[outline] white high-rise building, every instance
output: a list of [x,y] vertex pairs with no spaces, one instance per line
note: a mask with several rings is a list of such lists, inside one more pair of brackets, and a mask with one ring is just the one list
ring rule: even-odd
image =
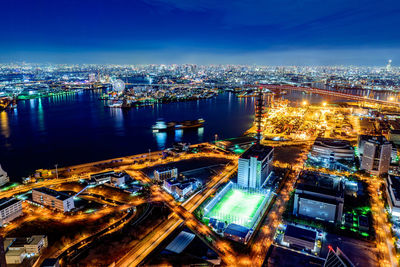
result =
[[388,64],[386,65],[386,69],[389,73],[392,69],[392,65],[391,67],[392,60],[390,60],[392,59],[388,60]]
[[273,147],[258,145],[257,144],[252,146],[241,155],[238,161],[238,185],[248,188],[260,188],[265,182],[272,170]]
[[6,172],[1,168],[1,164],[0,166],[0,186],[1,186],[7,183],[8,181],[9,183],[9,178],[7,174],[7,172]]
[[388,172],[391,158],[392,148],[391,143],[387,141],[384,137],[370,137],[372,138],[364,142],[363,153],[361,163],[361,169],[378,176]]

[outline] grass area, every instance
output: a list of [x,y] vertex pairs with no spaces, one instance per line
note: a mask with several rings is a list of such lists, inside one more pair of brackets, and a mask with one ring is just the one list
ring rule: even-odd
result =
[[251,221],[255,214],[265,197],[265,195],[254,193],[250,193],[243,190],[237,189],[230,189],[222,198],[211,210],[206,216],[210,218],[215,218],[222,221],[229,223],[235,223],[250,228],[252,228]]

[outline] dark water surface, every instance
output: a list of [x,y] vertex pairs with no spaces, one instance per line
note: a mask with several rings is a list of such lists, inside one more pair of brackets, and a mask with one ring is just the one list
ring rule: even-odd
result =
[[[0,164],[9,174],[12,180],[17,181],[40,168],[53,168],[57,162],[60,166],[64,166],[147,152],[149,148],[153,151],[170,147],[175,140],[196,143],[213,140],[216,133],[220,139],[241,136],[252,124],[254,113],[254,103],[252,98],[244,98],[240,99],[229,93],[224,93],[214,98],[195,101],[155,105],[154,107],[144,107],[137,109],[124,110],[106,108],[103,101],[97,100],[102,92],[96,91],[85,91],[72,95],[19,101],[17,109],[0,112]],[[168,133],[153,133],[151,127],[159,117],[167,121],[178,121],[205,118],[204,128]]]

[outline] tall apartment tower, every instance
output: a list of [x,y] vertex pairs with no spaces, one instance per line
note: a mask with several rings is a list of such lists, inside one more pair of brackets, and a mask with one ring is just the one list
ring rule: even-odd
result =
[[392,144],[388,141],[382,136],[372,137],[364,142],[363,152],[361,160],[361,169],[366,171],[373,175],[379,176],[380,175],[388,172],[391,158]]
[[265,146],[258,144],[252,146],[241,155],[238,161],[238,179],[237,183],[241,186],[247,188],[260,188],[265,182],[272,170],[273,151],[273,147]]

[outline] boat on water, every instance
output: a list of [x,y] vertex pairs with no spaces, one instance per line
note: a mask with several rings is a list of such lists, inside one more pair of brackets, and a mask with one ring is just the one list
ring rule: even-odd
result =
[[112,103],[108,104],[107,107],[112,108],[121,108],[123,105],[123,101],[112,101]]
[[184,129],[197,128],[203,127],[205,120],[201,118],[200,119],[194,120],[188,120],[180,122],[170,121],[172,122],[165,122],[165,121],[161,119],[157,120],[156,124],[152,126],[153,133],[154,132],[161,132]]

